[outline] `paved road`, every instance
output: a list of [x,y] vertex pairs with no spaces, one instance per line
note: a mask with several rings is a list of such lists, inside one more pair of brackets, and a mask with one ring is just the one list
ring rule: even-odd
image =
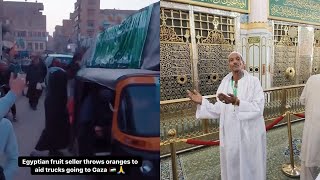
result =
[[[18,122],[13,123],[16,134],[19,147],[20,156],[29,156],[30,152],[33,150],[44,127],[45,118],[44,109],[44,96],[42,96],[39,102],[38,109],[37,111],[33,111],[29,106],[27,97],[21,96],[16,103],[17,107],[17,116]],[[57,179],[62,180],[87,180],[90,178],[83,176],[44,176],[40,175],[32,176],[30,172],[30,168],[19,168],[14,179],[15,180],[53,180]]]
[[[23,96],[18,99],[16,104],[17,108],[17,116],[18,122],[13,122],[13,124],[16,134],[19,147],[20,156],[29,156],[31,151],[33,151],[36,144],[39,138],[44,127],[45,122],[44,99],[44,95],[40,98],[37,111],[33,111],[29,106],[28,99]],[[111,180],[122,180],[122,177],[113,176],[105,177],[89,176],[81,175],[83,176],[67,175],[46,175],[48,176],[40,175],[31,175],[31,171],[29,167],[22,167],[24,168],[19,167],[18,171],[16,173],[14,180],[58,180],[56,179],[63,180],[100,180],[104,179]],[[46,156],[48,152],[44,152],[44,156]],[[127,179],[131,179],[130,177],[126,177]],[[70,156],[72,154],[67,154]]]

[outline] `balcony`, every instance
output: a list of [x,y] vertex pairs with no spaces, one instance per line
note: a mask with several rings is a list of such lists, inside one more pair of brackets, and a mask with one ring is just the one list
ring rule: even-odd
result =
[[79,18],[80,19],[78,14],[74,19],[74,22],[78,22]]
[[74,8],[76,11],[79,7],[80,9],[80,2],[78,1],[74,3]]
[[25,37],[25,40],[30,41],[47,41],[47,37]]
[[87,29],[90,30],[95,30],[97,28],[93,26],[87,26]]
[[89,0],[88,2],[88,6],[93,7],[95,7],[96,6],[98,2],[95,0]]

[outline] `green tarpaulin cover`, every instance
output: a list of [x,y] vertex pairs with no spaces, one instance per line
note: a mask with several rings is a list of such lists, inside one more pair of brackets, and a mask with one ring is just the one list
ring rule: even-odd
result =
[[142,61],[141,63],[143,49],[145,44],[147,34],[150,21],[153,5],[151,5],[130,16],[121,23],[121,24],[107,29],[103,32],[98,35],[95,42],[95,45],[91,47],[91,52],[86,62],[86,67],[118,68],[127,68],[138,69],[141,67]]

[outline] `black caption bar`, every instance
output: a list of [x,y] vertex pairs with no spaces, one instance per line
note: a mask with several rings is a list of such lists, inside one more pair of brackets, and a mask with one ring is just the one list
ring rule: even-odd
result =
[[18,157],[18,163],[20,167],[31,167],[31,174],[36,175],[59,175],[68,174],[72,175],[99,174],[114,174],[112,175],[120,174],[122,175],[129,174],[130,167],[140,167],[142,163],[141,158],[137,157],[126,157],[104,156],[99,156],[95,157]]

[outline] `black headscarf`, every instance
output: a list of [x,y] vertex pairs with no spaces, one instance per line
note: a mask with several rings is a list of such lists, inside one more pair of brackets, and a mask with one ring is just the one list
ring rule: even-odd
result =
[[82,60],[83,55],[86,51],[88,49],[84,48],[82,48],[76,52],[73,57],[72,62],[68,65],[67,69],[68,75],[68,79],[73,79],[76,75],[76,74],[81,67],[80,68],[80,64]]
[[61,102],[61,105],[65,106],[67,102],[67,73],[61,70],[58,70],[53,72],[49,74],[48,88],[47,97],[52,97],[52,99],[56,99],[57,101]]

